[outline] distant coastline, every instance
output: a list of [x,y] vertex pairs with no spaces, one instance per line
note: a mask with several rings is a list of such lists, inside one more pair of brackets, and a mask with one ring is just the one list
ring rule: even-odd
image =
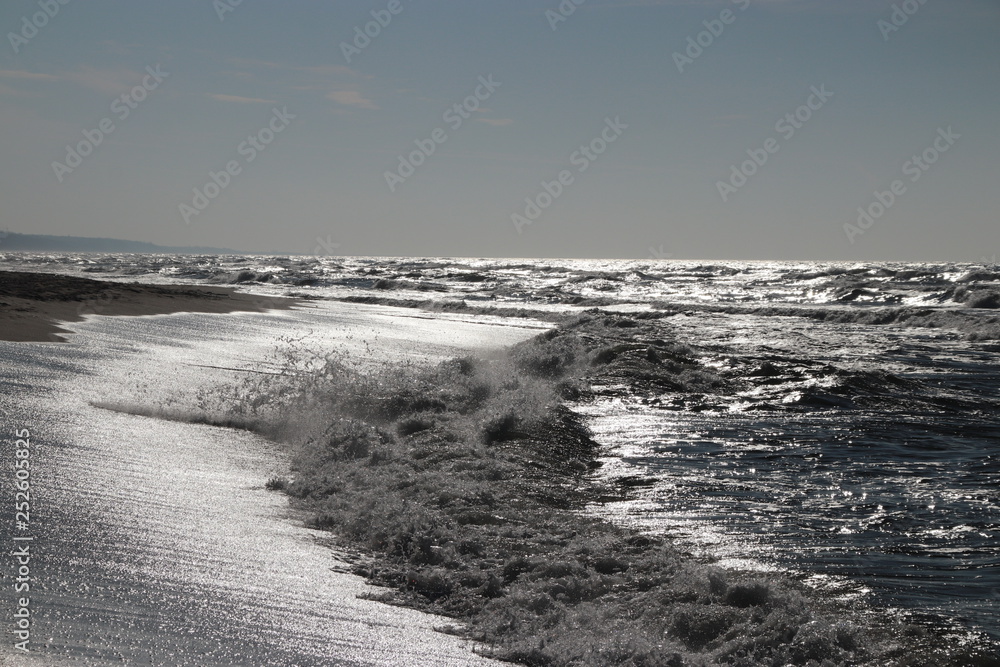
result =
[[109,238],[23,234],[0,230],[0,252],[20,251],[31,252],[87,252],[155,254],[160,253],[183,254],[247,254],[240,251],[224,248],[194,246],[184,247],[161,246],[151,243]]

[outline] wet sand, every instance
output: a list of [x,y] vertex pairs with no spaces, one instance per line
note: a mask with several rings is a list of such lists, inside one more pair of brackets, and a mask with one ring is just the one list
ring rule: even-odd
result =
[[287,309],[296,304],[296,300],[237,293],[233,288],[198,286],[171,286],[119,283],[46,273],[0,271],[0,341],[65,342],[64,334],[70,333],[59,323],[80,321],[89,315],[131,316],[168,314],[182,312],[227,313],[242,311],[259,312],[272,309]]

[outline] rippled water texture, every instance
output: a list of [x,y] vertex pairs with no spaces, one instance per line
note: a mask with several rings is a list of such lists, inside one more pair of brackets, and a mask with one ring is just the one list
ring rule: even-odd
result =
[[790,569],[808,576],[809,583],[845,598],[862,599],[870,596],[956,629],[973,628],[1000,637],[1000,433],[996,395],[1000,377],[996,351],[934,330],[843,326],[790,320],[775,328],[774,318],[679,316],[662,321],[665,331],[681,340],[703,343],[708,365],[751,373],[741,391],[725,397],[662,394],[651,401],[613,393],[587,409],[599,441],[611,446],[604,471],[609,476],[636,476],[649,482],[633,501],[597,508],[627,523],[674,535],[694,549],[742,567]]

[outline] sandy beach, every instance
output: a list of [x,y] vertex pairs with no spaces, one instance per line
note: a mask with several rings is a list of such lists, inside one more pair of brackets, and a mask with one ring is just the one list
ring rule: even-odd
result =
[[[475,654],[469,641],[433,631],[451,620],[387,605],[370,599],[384,592],[349,572],[328,534],[307,527],[283,494],[265,489],[267,479],[288,473],[288,448],[246,431],[206,425],[134,414],[179,405],[174,399],[198,396],[203,388],[240,382],[249,370],[267,370],[266,358],[282,336],[321,332],[324,347],[345,345],[359,357],[370,330],[395,326],[401,338],[387,354],[412,354],[415,348],[435,357],[530,337],[532,330],[456,322],[446,342],[438,322],[360,306],[320,303],[314,308],[219,316],[188,313],[149,317],[93,317],[74,326],[68,344],[0,342],[0,407],[12,427],[30,430],[30,518],[16,534],[33,537],[30,567],[30,654],[15,648],[13,638],[0,647],[0,665],[168,665],[198,667],[245,665],[437,665],[455,667],[498,664]],[[13,471],[15,442],[8,437],[0,455],[0,467]]]
[[87,315],[159,315],[183,312],[224,313],[239,312],[260,312],[271,309],[285,309],[294,306],[297,300],[242,294],[231,288],[200,286],[166,286],[135,283],[128,284],[44,273],[0,271],[0,341],[65,342],[64,334],[69,333],[60,323],[82,321]]

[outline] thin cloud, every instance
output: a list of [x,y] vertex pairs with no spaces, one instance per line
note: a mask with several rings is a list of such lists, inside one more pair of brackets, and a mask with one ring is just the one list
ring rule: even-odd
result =
[[[274,91],[277,87],[287,90],[313,93],[322,95],[342,106],[372,109],[379,107],[358,92],[343,89],[355,86],[355,80],[372,79],[371,75],[363,74],[347,66],[336,64],[324,64],[304,66],[253,58],[230,57],[225,59],[226,63],[237,68],[224,71],[226,75],[242,81],[253,81]],[[330,93],[331,88],[337,92]]]
[[477,121],[489,124],[493,126],[504,126],[509,125],[514,122],[513,119],[507,118],[476,118]]
[[234,65],[242,67],[253,67],[274,70],[282,70],[300,72],[323,76],[346,76],[370,78],[370,75],[363,75],[359,72],[349,67],[342,65],[325,65],[303,66],[290,65],[259,59],[239,57],[230,57],[225,60]]
[[[44,81],[49,82],[67,82],[104,93],[117,95],[134,85],[141,80],[143,74],[122,68],[116,69],[99,69],[88,66],[81,66],[75,71],[52,74],[39,73],[22,70],[0,70],[0,78],[20,82]],[[12,89],[6,86],[5,93],[9,94]]]
[[123,68],[117,69],[99,69],[84,65],[76,71],[64,74],[61,78],[71,81],[85,87],[104,93],[117,94],[138,84],[143,77],[142,73]]
[[[578,8],[583,10],[604,9],[675,7],[703,7],[707,9],[714,9],[722,7],[743,7],[743,1],[729,0],[607,0],[603,2],[589,3]],[[852,3],[843,1],[837,2],[831,2],[827,0],[750,0],[750,5],[758,8],[793,11],[816,11],[841,13],[847,11],[852,13],[858,8],[864,8],[872,3],[868,0],[856,0]]]
[[327,94],[326,97],[340,105],[351,106],[368,109],[378,109],[379,107],[373,102],[363,96],[360,92],[351,90],[343,90],[341,91],[334,91]]
[[293,69],[315,75],[330,76],[347,76],[367,78],[371,78],[371,75],[364,75],[357,71],[349,67],[341,65],[320,65],[318,66],[297,67]]
[[104,48],[106,52],[121,56],[125,56],[129,55],[136,50],[143,48],[143,45],[137,43],[125,44],[112,40],[105,40],[98,43]]
[[40,73],[31,72],[20,70],[0,70],[0,77],[27,80],[58,80],[59,77],[53,75]]
[[0,82],[0,96],[9,96],[13,97],[16,96],[18,97],[27,95],[28,94],[18,90],[10,87]]
[[256,103],[276,104],[276,100],[272,100],[257,98],[252,98],[223,94],[210,94],[209,97],[218,101],[249,104]]

